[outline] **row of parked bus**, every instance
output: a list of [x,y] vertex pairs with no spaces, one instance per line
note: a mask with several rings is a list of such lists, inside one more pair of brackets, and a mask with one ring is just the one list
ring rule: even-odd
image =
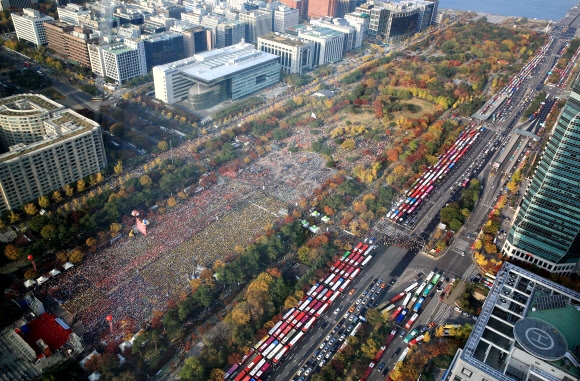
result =
[[419,206],[424,200],[433,190],[436,184],[454,167],[458,160],[462,158],[471,145],[476,141],[480,134],[479,129],[470,127],[462,132],[452,146],[442,155],[438,159],[437,163],[427,168],[420,178],[416,180],[405,194],[403,198],[397,202],[396,206],[387,214],[387,218],[393,222],[400,223],[404,222],[409,216],[413,215]]
[[259,381],[272,367],[281,363],[292,347],[294,347],[316,323],[319,318],[340,295],[345,291],[352,281],[360,272],[361,268],[367,264],[372,257],[370,254],[375,247],[360,241],[351,251],[347,251],[342,257],[335,262],[327,275],[310,288],[299,303],[284,314],[279,322],[269,330],[267,335],[257,343],[250,350],[239,363],[233,365],[225,374],[224,380],[245,381]]

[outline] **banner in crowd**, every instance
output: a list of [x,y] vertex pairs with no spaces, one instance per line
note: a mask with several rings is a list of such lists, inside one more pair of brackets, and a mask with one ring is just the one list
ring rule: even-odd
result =
[[136,218],[136,224],[137,230],[143,234],[143,235],[147,236],[146,226],[140,219]]

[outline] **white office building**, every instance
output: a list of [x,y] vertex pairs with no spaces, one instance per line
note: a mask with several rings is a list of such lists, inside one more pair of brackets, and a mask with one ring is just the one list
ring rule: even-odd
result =
[[298,25],[299,19],[299,13],[298,9],[291,8],[284,5],[279,5],[274,12],[274,18],[273,31],[276,32],[284,33],[286,29]]
[[313,42],[300,40],[299,38],[292,36],[271,33],[258,38],[258,49],[261,51],[274,54],[280,57],[280,64],[284,72],[290,74],[303,74],[312,69],[313,65],[314,53],[315,47]]
[[65,7],[61,7],[57,8],[58,15],[60,21],[68,23],[73,25],[80,26],[81,24],[81,20],[85,20],[86,16],[90,14],[89,10],[80,5],[69,3]]
[[156,98],[166,103],[171,104],[188,100],[188,106],[195,110],[207,109],[227,99],[235,100],[262,89],[278,82],[280,77],[280,67],[278,56],[256,50],[253,45],[246,43],[240,43],[232,46],[200,53],[188,58],[168,64],[153,67],[154,88]]
[[258,37],[268,34],[272,31],[272,15],[270,11],[262,10],[257,10],[247,13],[240,13],[240,21],[247,23],[247,27],[246,40],[251,43],[256,44]]
[[298,37],[304,40],[313,42],[315,46],[313,64],[315,66],[321,66],[342,59],[345,51],[345,34],[341,32],[325,27],[308,26],[308,27],[299,26],[295,28],[298,32]]
[[540,381],[578,381],[580,377],[579,349],[580,345],[580,293],[567,288],[505,261],[502,269],[498,273],[464,348],[458,350],[442,381],[513,381],[517,380]]
[[135,77],[147,74],[146,56],[143,40],[125,38],[112,42],[101,45],[89,44],[88,48],[92,71],[98,75],[116,80],[120,85]]
[[54,21],[54,18],[43,14],[36,10],[26,8],[20,13],[12,13],[11,15],[17,37],[20,40],[26,40],[38,46],[46,45],[48,42],[43,22]]
[[310,21],[311,24],[316,26],[329,28],[334,30],[345,34],[344,46],[345,52],[350,51],[354,49],[360,48],[362,41],[362,37],[361,33],[357,33],[357,29],[362,31],[361,27],[351,26],[347,20],[340,18],[322,17],[324,18],[315,19]]
[[[8,151],[0,155],[0,213],[19,208],[25,203],[37,200],[40,196],[49,194],[54,191],[100,171],[107,166],[106,156],[99,124],[41,95],[24,94],[0,99],[0,119],[2,123],[2,130],[10,130],[11,135],[21,128],[24,134],[21,142],[11,145],[10,141],[2,141],[2,146],[9,146]],[[30,143],[26,137],[30,135],[31,126],[44,135]],[[41,120],[44,126],[40,127]]]

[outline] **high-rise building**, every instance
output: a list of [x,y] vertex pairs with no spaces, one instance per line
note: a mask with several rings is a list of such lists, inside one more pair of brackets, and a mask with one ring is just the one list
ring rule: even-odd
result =
[[261,10],[258,10],[247,13],[240,13],[239,17],[241,21],[246,23],[246,41],[252,43],[257,43],[257,38],[266,34],[272,31],[272,16],[270,11]]
[[246,23],[238,20],[233,21],[225,21],[217,25],[215,32],[215,48],[222,48],[233,45],[237,44],[245,38],[246,28]]
[[388,42],[393,42],[403,40],[410,37],[421,30],[420,15],[425,15],[425,20],[429,20],[433,17],[426,15],[425,7],[429,8],[427,13],[432,12],[431,2],[427,2],[420,0],[411,0],[404,2],[397,3],[385,2],[376,2],[373,4],[364,4],[356,8],[356,12],[366,13],[370,15],[369,30],[369,35],[380,35]]
[[287,28],[292,27],[298,25],[299,19],[299,10],[291,8],[284,5],[279,5],[274,12],[274,16],[273,31],[283,33]]
[[531,182],[525,194],[502,250],[505,255],[529,262],[555,273],[569,273],[576,265],[580,257],[580,168],[577,164],[580,157],[580,77],[577,77],[572,87],[570,94],[543,152]]
[[345,15],[345,20],[351,25],[357,27],[357,39],[359,38],[361,39],[360,43],[362,44],[362,40],[367,36],[369,27],[370,19],[370,15],[365,13],[359,12],[352,12]]
[[357,2],[357,0],[338,0],[336,15],[335,17],[342,18],[344,18],[345,15],[350,12],[354,12],[356,8]]
[[106,167],[107,163],[99,124],[41,95],[24,94],[0,99],[0,140],[3,146],[8,147],[9,151],[0,155],[0,213],[17,208],[27,203],[95,173]]
[[192,26],[187,27],[187,24],[180,24],[171,28],[171,31],[177,32],[183,35],[184,54],[184,58],[193,56],[194,54],[213,49],[213,38],[211,30],[204,28]]
[[59,21],[69,23],[69,24],[78,26],[81,25],[81,21],[85,16],[90,14],[89,10],[80,5],[70,3],[63,7],[58,7],[57,10],[59,18]]
[[276,55],[280,57],[280,64],[284,72],[290,74],[303,74],[312,69],[314,56],[314,43],[309,41],[303,41],[293,36],[281,35],[271,33],[258,38],[258,50]]
[[257,50],[249,43],[240,43],[229,47],[207,51],[179,61],[154,67],[153,73],[155,92],[155,97],[164,102],[171,104],[187,100],[190,107],[195,110],[200,110],[209,108],[227,99],[235,100],[279,82],[281,68],[278,56]]
[[92,71],[96,74],[116,80],[120,84],[135,77],[147,74],[146,55],[145,56],[144,42],[141,40],[126,38],[118,38],[113,41],[105,43],[101,45],[89,44],[88,47]]
[[12,9],[19,9],[30,8],[33,4],[37,4],[39,2],[36,0],[0,0],[0,11]]
[[154,66],[176,61],[184,58],[184,35],[180,33],[171,31],[147,36],[142,36],[142,40],[144,45],[147,68],[148,72]]
[[92,34],[91,30],[71,25],[57,21],[53,21],[44,23],[48,43],[47,47],[63,58],[76,62],[81,65],[86,67],[90,67],[90,60],[87,45],[89,43],[94,43],[98,41],[98,37]]
[[298,9],[299,13],[299,17],[304,18],[307,16],[308,12],[308,0],[281,0],[280,2],[291,8]]
[[319,18],[327,16],[331,17],[335,17],[337,12],[338,4],[338,0],[309,0],[308,5],[308,18]]
[[44,27],[44,22],[53,21],[55,18],[39,13],[41,12],[31,9],[23,9],[22,13],[12,13],[11,15],[17,37],[20,40],[26,40],[38,46],[47,44],[47,39]]
[[459,349],[442,381],[513,381],[517,380],[540,381],[576,381],[580,379],[580,364],[578,358],[578,349],[580,345],[580,329],[577,324],[580,319],[580,293],[574,291],[516,266],[506,262],[498,274],[463,349]]

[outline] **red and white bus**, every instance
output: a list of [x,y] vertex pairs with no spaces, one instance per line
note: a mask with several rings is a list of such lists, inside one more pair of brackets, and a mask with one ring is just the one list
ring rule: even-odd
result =
[[403,306],[399,306],[393,313],[389,318],[389,320],[394,321],[401,312],[403,310]]
[[306,322],[302,328],[302,332],[307,332],[312,326],[316,321],[317,317],[315,316],[313,316]]
[[405,326],[405,329],[408,330],[410,329],[417,319],[419,315],[418,313],[414,313],[411,317],[407,322]]
[[301,338],[306,334],[303,332],[298,332],[292,339],[288,344],[289,347],[293,347],[297,342],[301,340]]
[[357,267],[356,270],[349,275],[349,279],[351,280],[355,278],[358,274],[360,271],[359,267],[358,269]]
[[328,307],[329,306],[328,304],[324,304],[323,306],[316,311],[315,316],[318,317],[324,313]]
[[393,304],[397,302],[399,300],[404,297],[406,293],[404,291],[396,295],[390,300],[391,304]]
[[352,280],[348,279],[344,282],[340,284],[339,291],[342,292],[350,285],[351,281]]
[[272,361],[275,364],[279,364],[282,360],[284,356],[285,356],[289,349],[289,347],[288,346],[284,346],[274,357]]

